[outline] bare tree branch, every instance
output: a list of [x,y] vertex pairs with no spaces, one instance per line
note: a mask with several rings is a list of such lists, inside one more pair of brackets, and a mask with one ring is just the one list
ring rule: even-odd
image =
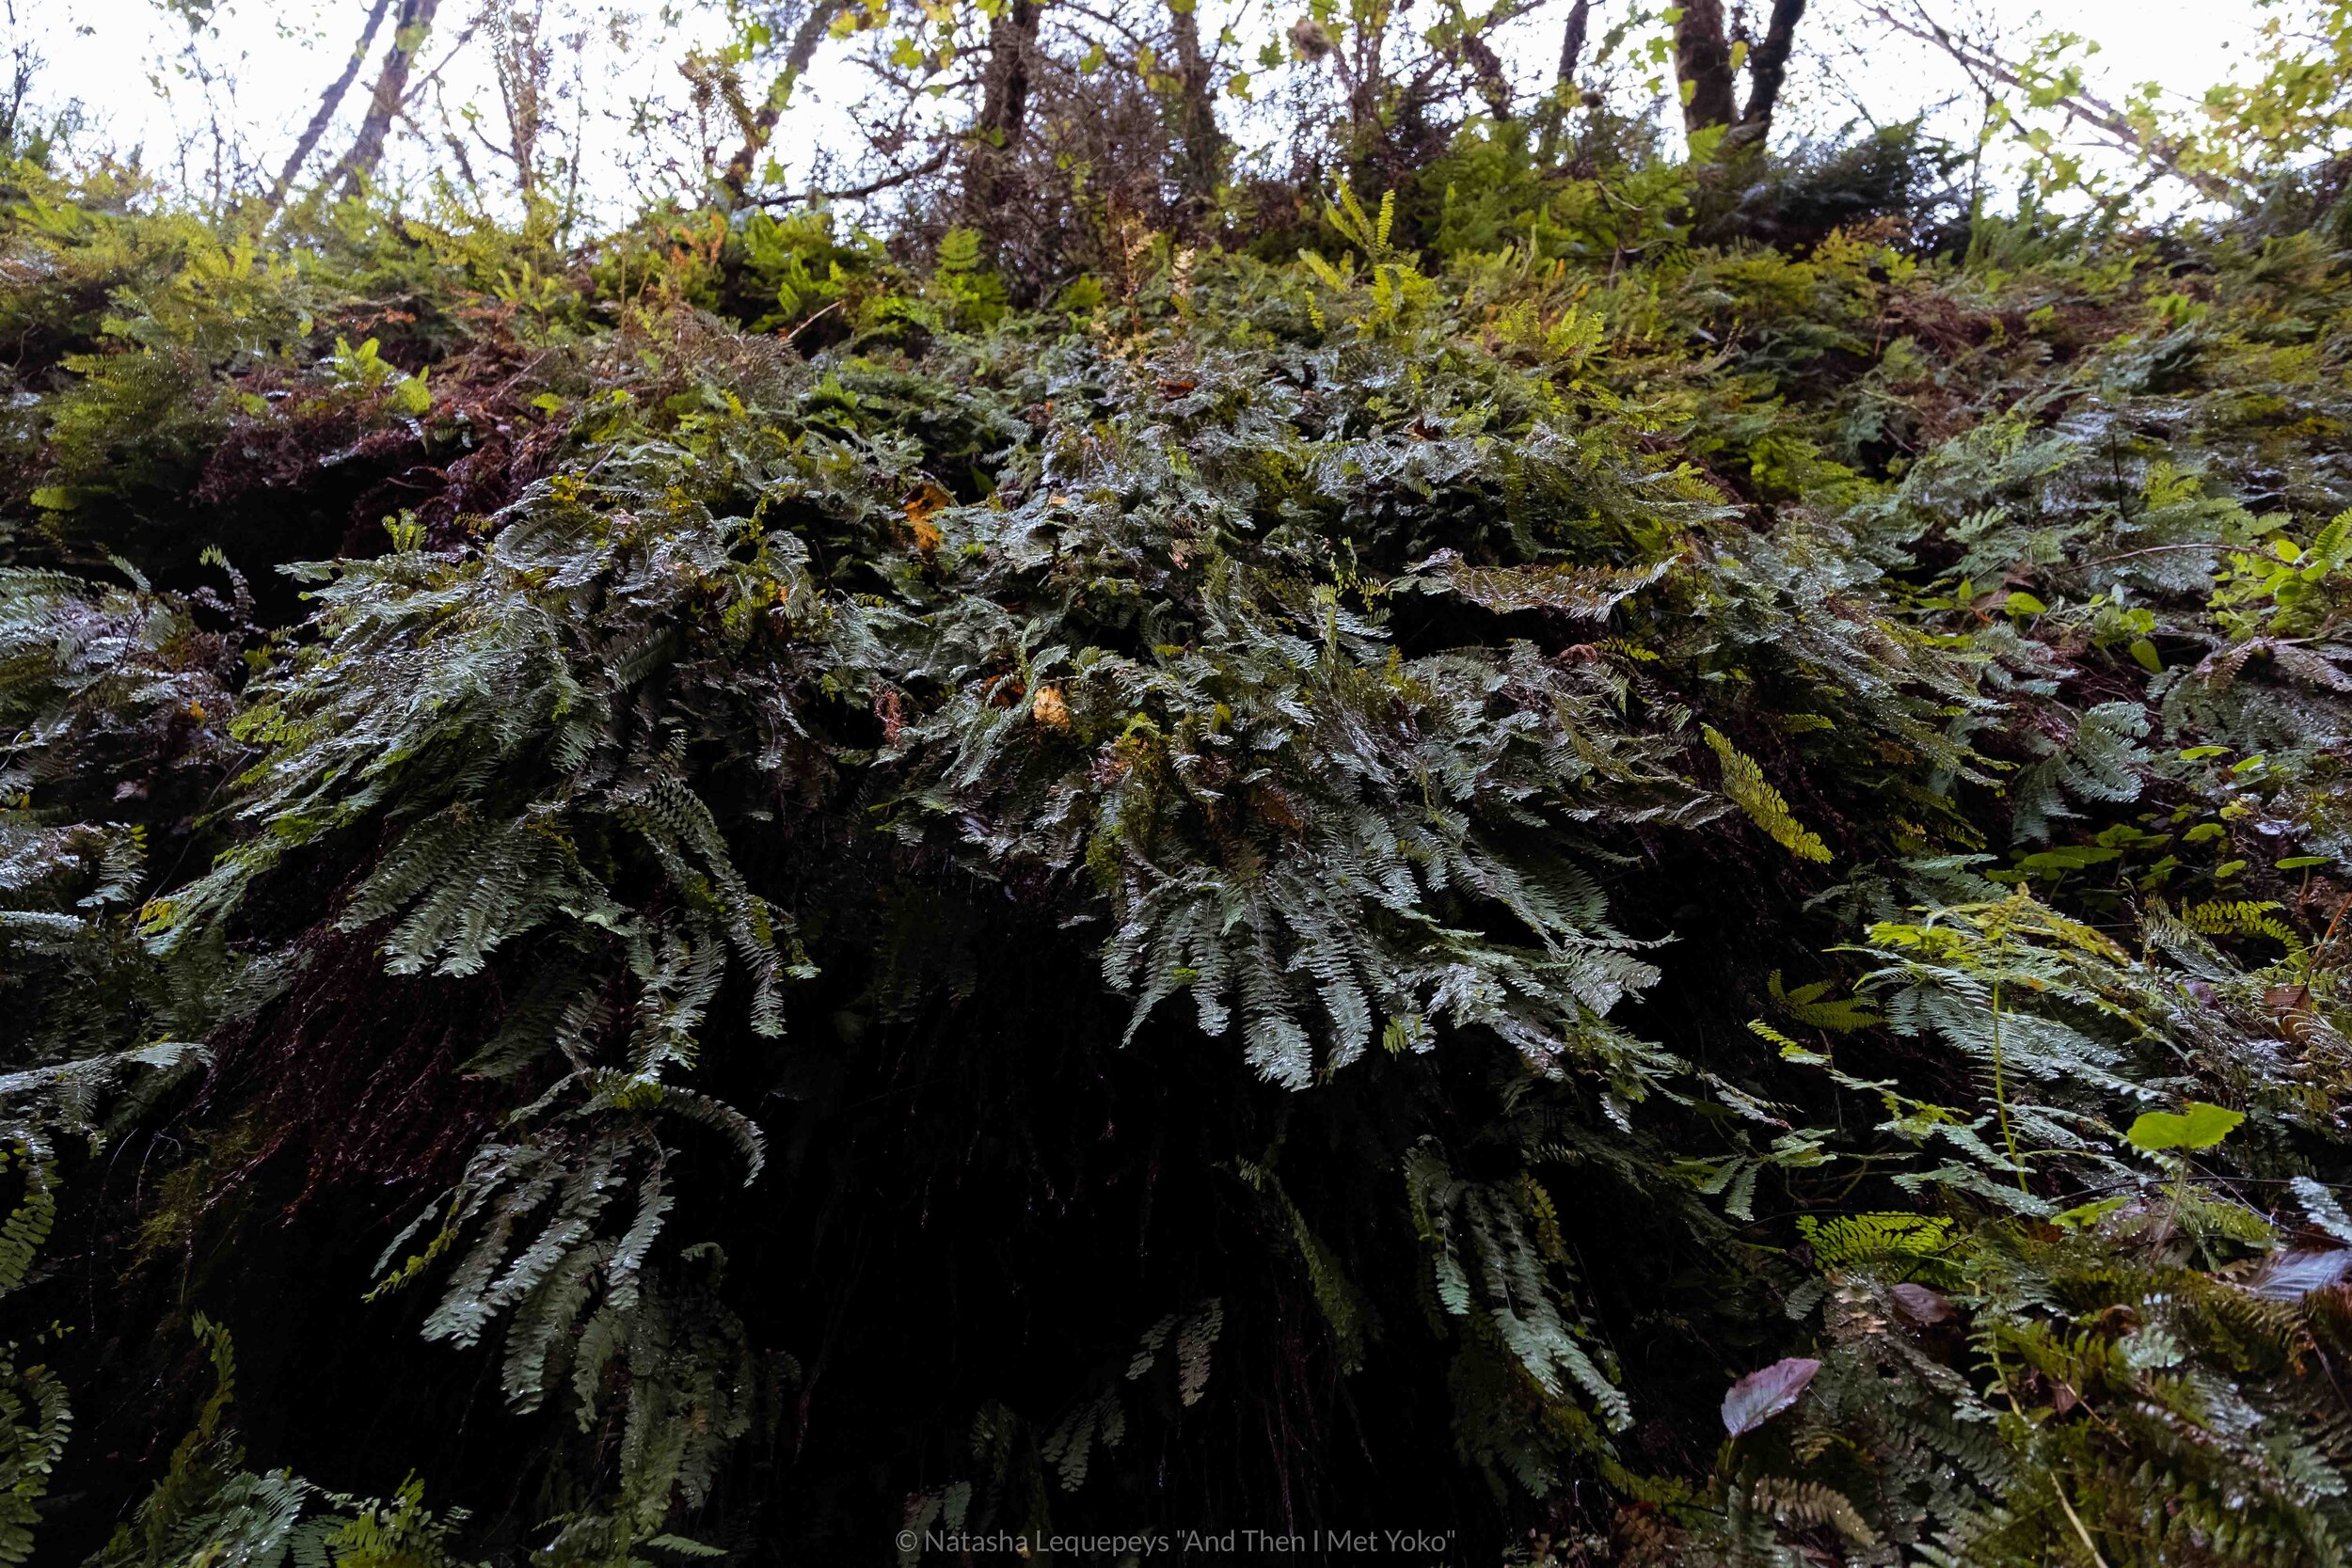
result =
[[1512,119],[1513,92],[1501,58],[1481,35],[1491,21],[1472,24],[1460,0],[1454,0],[1454,9],[1459,35],[1458,55],[1470,72],[1475,88],[1494,120],[1504,121]]
[[325,88],[317,110],[309,121],[264,200],[266,211],[273,212],[281,206],[302,166],[307,162],[332,120],[365,61],[390,4],[390,0],[373,0],[358,40],[341,73]]
[[[2115,107],[2085,90],[2060,96],[2055,105],[2106,138],[2112,146],[2143,158],[2217,201],[2234,201],[2244,194],[2235,183],[2212,171],[2191,168],[2185,162],[2186,148],[2176,139],[2144,133]],[[1896,31],[1940,48],[1971,74],[1991,79],[2021,91],[2033,89],[2018,69],[1984,46],[1953,37],[1914,1],[1916,22],[1897,14],[1883,4],[1873,7],[1875,18]]]
[[440,0],[401,0],[392,42],[374,87],[370,105],[354,144],[330,175],[330,182],[339,182],[343,195],[355,195],[372,175],[380,161],[390,125],[402,107],[416,55],[429,35]]
[[1806,8],[1806,0],[1774,0],[1765,39],[1749,56],[1750,89],[1747,106],[1727,139],[1727,145],[1737,148],[1762,144],[1768,136],[1776,102],[1785,79],[1787,63],[1793,45],[1794,31]]
[[436,87],[446,69],[471,40],[479,30],[481,21],[478,17],[467,24],[455,37],[437,63],[423,76],[416,79],[406,87],[403,102],[404,113],[410,111],[427,90]]
[[836,189],[812,189],[805,192],[761,197],[754,203],[762,207],[787,208],[821,201],[861,199],[908,183],[939,170],[946,165],[956,149],[953,141],[945,143],[920,164],[884,175],[863,184]]
[[1592,0],[1575,0],[1565,24],[1552,102],[1545,115],[1540,150],[1541,160],[1548,165],[1557,153],[1561,131],[1577,91],[1576,79],[1587,40]]
[[804,73],[847,0],[813,0],[787,46],[785,64],[765,99],[745,128],[745,139],[728,164],[721,183],[731,201],[740,202],[748,186],[755,163],[766,149],[799,81]]

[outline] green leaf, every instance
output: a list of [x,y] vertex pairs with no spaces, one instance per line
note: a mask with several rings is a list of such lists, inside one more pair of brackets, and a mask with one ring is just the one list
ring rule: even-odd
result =
[[2065,846],[2022,857],[2016,863],[2017,869],[2034,877],[2054,879],[2069,872],[2120,859],[2121,851],[2117,848],[2073,846]]
[[2073,1207],[2053,1216],[2053,1223],[2067,1228],[2090,1228],[2101,1220],[2125,1207],[2131,1200],[2130,1195],[2120,1195]]
[[2135,1120],[2125,1137],[2134,1147],[2151,1152],[2172,1149],[2201,1149],[2219,1144],[2244,1118],[2241,1114],[2217,1105],[2191,1101],[2182,1113],[2145,1112]]
[[432,405],[432,399],[423,376],[421,374],[405,377],[393,385],[388,397],[387,406],[398,414],[415,418],[429,412]]

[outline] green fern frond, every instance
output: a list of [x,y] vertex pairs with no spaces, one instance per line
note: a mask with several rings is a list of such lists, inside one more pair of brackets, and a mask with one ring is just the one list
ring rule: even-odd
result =
[[1701,724],[1702,734],[1721,763],[1724,792],[1767,834],[1800,860],[1827,863],[1833,857],[1820,838],[1801,825],[1793,816],[1781,794],[1766,780],[1760,768],[1711,725]]

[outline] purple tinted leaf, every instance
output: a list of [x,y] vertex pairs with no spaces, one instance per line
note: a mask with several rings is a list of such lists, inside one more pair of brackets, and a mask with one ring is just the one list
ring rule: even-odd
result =
[[1956,1315],[1955,1308],[1946,1297],[1928,1288],[1911,1283],[1895,1285],[1891,1292],[1898,1314],[1917,1326],[1931,1326],[1951,1321]]
[[2339,1285],[2352,1270],[2352,1250],[2292,1251],[2278,1254],[2269,1259],[2249,1285],[2253,1294],[2270,1301],[2294,1302],[2313,1291]]
[[1727,1432],[1735,1437],[1756,1429],[1774,1415],[1792,1406],[1820,1369],[1821,1363],[1814,1358],[1789,1357],[1741,1377],[1724,1397],[1722,1415]]

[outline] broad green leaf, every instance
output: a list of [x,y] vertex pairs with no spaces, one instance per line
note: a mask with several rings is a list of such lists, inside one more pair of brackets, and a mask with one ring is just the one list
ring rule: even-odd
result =
[[2129,1143],[2142,1150],[2201,1149],[2219,1144],[2244,1118],[2241,1113],[2201,1101],[2189,1101],[2183,1113],[2151,1112],[2138,1116],[2126,1134]]

